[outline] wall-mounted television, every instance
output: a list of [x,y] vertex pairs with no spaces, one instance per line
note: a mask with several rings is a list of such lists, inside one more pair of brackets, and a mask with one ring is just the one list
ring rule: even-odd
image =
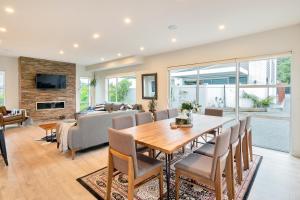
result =
[[66,75],[62,75],[46,74],[37,74],[36,77],[36,88],[41,89],[62,89],[66,88]]

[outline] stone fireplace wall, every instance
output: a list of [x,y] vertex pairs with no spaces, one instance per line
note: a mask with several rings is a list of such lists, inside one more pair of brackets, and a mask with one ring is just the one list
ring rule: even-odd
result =
[[[62,116],[65,116],[67,118],[73,118],[76,110],[76,65],[71,63],[67,63],[34,58],[24,57],[19,57],[19,90],[20,96],[19,103],[19,107],[27,110],[27,113],[31,116],[33,120],[51,120],[58,119]],[[67,83],[66,89],[37,89],[35,80],[38,73],[49,74],[66,75]],[[65,101],[65,109],[41,110],[36,110],[36,102],[46,102],[49,101]]]

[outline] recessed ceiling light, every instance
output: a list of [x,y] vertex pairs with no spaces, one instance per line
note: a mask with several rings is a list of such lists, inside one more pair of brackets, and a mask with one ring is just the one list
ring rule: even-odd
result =
[[225,25],[219,25],[219,30],[224,30],[225,29]]
[[5,12],[9,13],[10,14],[14,13],[15,12],[13,8],[9,7],[5,7]]
[[120,57],[123,55],[120,53],[118,53],[117,56]]
[[144,51],[144,47],[142,45],[140,48],[140,51]]
[[74,44],[73,45],[74,48],[78,48],[80,46],[76,43]]
[[106,59],[102,58],[101,57],[101,61],[104,61]]
[[93,33],[93,38],[96,39],[97,39],[101,36],[97,33],[95,33],[94,35]]
[[126,17],[128,18],[124,18],[124,23],[129,24],[132,22],[130,18]]
[[0,27],[0,32],[6,32],[8,30],[6,28],[2,27]]
[[64,52],[65,51],[61,50],[60,49],[59,54],[63,55],[61,54],[64,54]]
[[177,41],[177,39],[176,38],[172,38],[171,41],[172,43],[176,43]]

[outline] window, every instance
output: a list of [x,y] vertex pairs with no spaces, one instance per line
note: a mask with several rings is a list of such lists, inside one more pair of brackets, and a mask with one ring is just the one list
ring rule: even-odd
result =
[[4,71],[0,71],[0,105],[5,105],[5,73]]
[[85,77],[81,77],[80,80],[80,108],[81,112],[82,110],[86,110],[90,105],[90,79]]
[[288,152],[289,148],[291,92],[290,82],[291,78],[291,60],[290,56],[278,56],[261,59],[257,59],[238,61],[234,60],[224,63],[193,67],[169,70],[170,83],[169,96],[169,101],[170,107],[179,108],[184,101],[188,101],[198,103],[201,107],[202,113],[206,107],[222,108],[225,115],[234,116],[238,118],[248,115],[252,115],[253,144],[257,146]]
[[107,98],[106,98],[108,102],[119,103],[127,103],[131,104],[136,103],[136,78],[131,76],[129,77],[121,77],[107,78],[106,80],[107,88]]

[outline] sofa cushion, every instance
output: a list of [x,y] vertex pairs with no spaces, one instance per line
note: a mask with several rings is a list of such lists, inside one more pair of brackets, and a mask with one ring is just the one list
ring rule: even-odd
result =
[[113,109],[113,104],[108,103],[106,104],[105,105],[105,110],[108,111],[112,111]]
[[113,111],[117,111],[120,110],[120,109],[122,105],[123,104],[112,104],[112,107]]

